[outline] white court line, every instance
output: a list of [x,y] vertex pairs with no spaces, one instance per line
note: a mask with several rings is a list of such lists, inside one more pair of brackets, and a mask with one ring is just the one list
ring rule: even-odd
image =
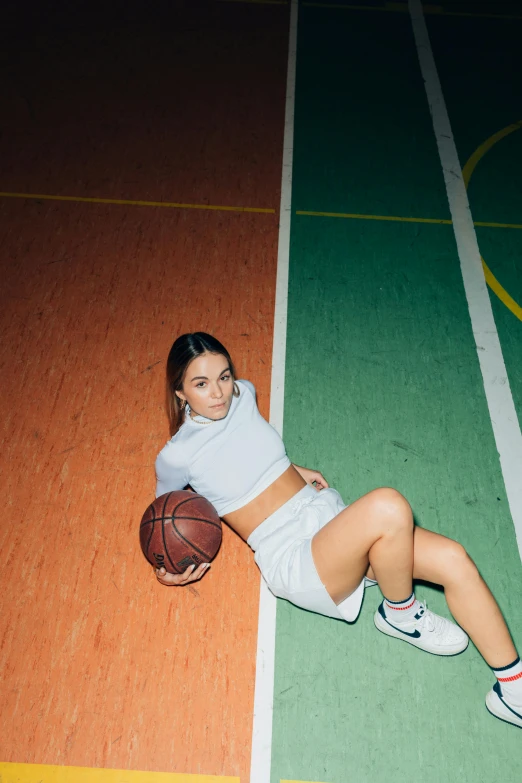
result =
[[522,435],[510,388],[509,382],[483,271],[477,239],[457,152],[427,30],[420,0],[409,0],[409,8],[421,71],[423,76],[446,187],[471,321],[484,387],[509,505],[515,529],[519,552],[522,558]]
[[[293,154],[296,56],[297,34],[298,0],[292,0],[290,17],[282,172],[274,326],[271,385],[270,422],[281,436],[283,427],[288,290]],[[275,662],[276,608],[276,599],[268,589],[263,579],[261,579],[258,625],[251,764],[250,783],[269,783],[271,770],[274,676]]]

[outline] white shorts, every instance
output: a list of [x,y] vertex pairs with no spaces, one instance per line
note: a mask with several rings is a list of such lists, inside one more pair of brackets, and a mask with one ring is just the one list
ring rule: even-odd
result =
[[254,530],[247,542],[255,553],[255,560],[271,592],[278,597],[283,598],[302,608],[334,618],[352,622],[356,620],[361,608],[365,583],[364,578],[354,592],[338,605],[331,598],[319,577],[312,557],[311,544],[313,536],[341,511],[346,507],[339,493],[333,488],[324,489],[319,492],[308,484]]

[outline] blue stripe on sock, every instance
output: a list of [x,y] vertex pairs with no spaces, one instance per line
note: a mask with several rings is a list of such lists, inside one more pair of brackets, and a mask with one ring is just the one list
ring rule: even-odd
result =
[[415,594],[413,591],[412,593],[408,598],[401,601],[395,602],[389,600],[389,599],[385,598],[386,602],[391,605],[397,605],[404,604],[414,599]]
[[517,657],[514,662],[504,667],[489,667],[495,672],[504,672],[509,669],[517,665],[520,661],[520,657]]

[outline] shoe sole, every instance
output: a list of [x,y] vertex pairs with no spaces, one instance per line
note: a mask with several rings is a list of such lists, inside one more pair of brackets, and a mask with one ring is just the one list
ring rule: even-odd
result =
[[517,728],[522,729],[522,722],[519,723],[513,715],[514,720],[511,719],[512,714],[509,712],[500,699],[492,690],[486,694],[486,708],[490,714],[500,720],[516,727]]
[[377,609],[374,616],[374,623],[377,629],[387,635],[396,638],[431,654],[439,656],[454,656],[462,653],[468,647],[469,639],[466,639],[464,643],[440,650],[429,649],[423,646],[421,639],[409,638],[404,635],[392,626],[384,623],[383,620]]

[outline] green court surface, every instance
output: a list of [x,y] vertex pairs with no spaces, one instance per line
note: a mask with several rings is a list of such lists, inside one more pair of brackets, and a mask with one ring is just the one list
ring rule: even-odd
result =
[[[444,183],[408,15],[307,7],[301,7],[298,41],[293,210],[290,269],[284,437],[291,460],[321,470],[349,503],[376,486],[393,485],[410,499],[417,523],[462,541],[498,598],[519,648],[522,644],[522,569],[490,420],[451,225],[303,215],[300,211],[450,219]],[[361,617],[353,626],[314,615],[279,600],[277,614],[272,780],[322,781],[326,783],[478,783],[495,780],[514,783],[522,778],[522,732],[490,717],[483,700],[495,679],[472,644],[463,655],[445,659],[428,655],[377,632],[371,619],[381,596],[377,588],[367,589]],[[520,86],[503,46],[514,47],[487,20],[426,17],[462,165],[489,136],[518,119]],[[522,130],[496,144],[476,167],[469,190],[475,220],[522,223],[520,191],[513,185],[515,165],[521,166]],[[514,299],[522,302],[522,230],[478,228],[482,255]],[[521,356],[522,322],[492,294],[494,312],[519,414],[522,400]],[[421,585],[416,590],[435,611],[449,616],[441,591]],[[488,41],[490,69],[483,64],[483,38]]]
[[[519,98],[522,88],[522,74],[518,65],[520,35],[522,31],[522,20],[516,24],[511,20],[452,19],[446,20],[429,17],[428,28],[462,166],[475,150],[493,135],[510,125],[522,121],[522,109]],[[522,308],[522,189],[520,179],[522,168],[522,123],[518,129],[495,143],[479,161],[473,174],[468,191],[474,220],[521,225],[521,229],[477,228],[479,244],[483,258],[511,297]],[[522,321],[492,296],[493,309],[514,400],[520,420],[522,416]]]

